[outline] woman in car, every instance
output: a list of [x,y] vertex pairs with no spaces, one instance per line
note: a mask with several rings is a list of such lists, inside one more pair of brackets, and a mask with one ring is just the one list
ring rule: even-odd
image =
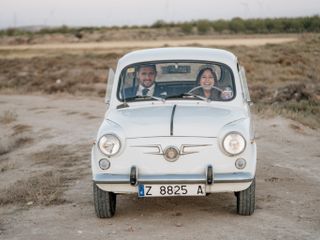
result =
[[218,79],[217,81],[217,76],[214,70],[210,67],[203,67],[199,72],[197,76],[196,82],[200,87],[193,92],[194,94],[205,97],[206,98],[212,100],[221,100],[220,96],[222,91],[217,87],[216,86]]
[[233,96],[233,92],[230,86],[223,89],[219,87],[217,87],[217,82],[218,80],[216,72],[211,67],[207,66],[206,66],[202,68],[201,68],[198,74],[196,79],[196,83],[199,87],[195,89],[196,90],[191,92],[196,95],[201,96],[211,100],[228,100],[232,98]]

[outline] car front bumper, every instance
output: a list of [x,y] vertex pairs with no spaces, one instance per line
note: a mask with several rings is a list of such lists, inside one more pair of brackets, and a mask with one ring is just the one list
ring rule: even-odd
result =
[[255,176],[252,173],[248,172],[220,173],[213,173],[208,167],[205,174],[184,174],[150,175],[139,175],[135,168],[131,168],[131,172],[128,174],[116,174],[100,173],[93,176],[93,180],[102,190],[115,192],[116,193],[134,193],[138,191],[137,185],[142,184],[206,184],[206,193],[215,192],[221,192],[240,191],[249,187]]
[[[147,184],[176,183],[207,183],[207,176],[200,174],[180,174],[178,175],[172,174],[168,175],[138,175],[136,181],[135,185],[140,183]],[[218,173],[213,175],[213,184],[218,183],[241,183],[250,182],[255,178],[252,174],[248,172],[239,172],[235,173]],[[102,173],[97,174],[93,177],[93,181],[98,184],[131,184],[130,175],[128,174],[113,174]]]

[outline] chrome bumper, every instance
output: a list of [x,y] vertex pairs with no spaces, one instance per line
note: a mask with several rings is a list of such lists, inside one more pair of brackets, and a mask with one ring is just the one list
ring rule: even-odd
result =
[[135,185],[141,183],[147,184],[182,183],[206,183],[211,184],[220,183],[239,183],[250,182],[254,179],[254,175],[248,172],[238,172],[236,173],[219,173],[213,174],[213,181],[210,183],[208,181],[208,176],[199,174],[186,174],[154,175],[140,175],[136,176],[136,180],[133,184],[130,174],[109,174],[105,173],[101,174],[97,174],[93,176],[93,181],[99,184],[128,184]]

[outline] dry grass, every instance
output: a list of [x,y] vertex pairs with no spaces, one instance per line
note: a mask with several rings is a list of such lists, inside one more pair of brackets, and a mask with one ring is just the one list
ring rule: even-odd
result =
[[271,116],[280,115],[297,121],[312,128],[320,128],[320,68],[317,67],[320,60],[320,34],[302,35],[298,41],[281,45],[268,45],[254,48],[242,47],[234,47],[229,49],[238,55],[240,61],[246,68],[251,97],[255,104],[253,109],[257,113],[263,116]]
[[30,132],[32,130],[32,126],[24,124],[16,124],[18,125],[14,125],[12,128],[13,131],[12,136],[15,136],[26,132]]
[[[30,158],[35,163],[50,166],[49,171],[27,179],[18,181],[5,189],[0,190],[0,205],[11,204],[43,205],[61,204],[66,201],[63,197],[63,193],[67,188],[70,182],[80,178],[84,175],[84,171],[87,170],[87,166],[83,166],[85,162],[88,162],[90,145],[49,145],[47,150],[31,154]],[[0,171],[7,171],[11,169],[13,163],[7,160],[8,161],[3,161],[0,167]],[[28,129],[28,128],[16,125],[15,130]]]
[[90,146],[86,145],[50,145],[49,149],[39,152],[33,153],[30,158],[37,164],[45,164],[59,168],[59,169],[73,167],[81,164],[83,160],[89,159]]
[[10,170],[17,168],[16,167],[15,163],[7,161],[5,162],[0,163],[0,172],[4,172]]
[[19,181],[0,193],[0,204],[15,204],[19,203],[26,204],[32,202],[32,205],[44,205],[61,204],[65,202],[62,196],[67,187],[70,182],[80,178],[83,176],[84,172],[87,168],[82,165],[89,160],[89,145],[49,145],[49,149],[31,154],[31,159],[37,164],[44,164],[54,168],[54,170],[45,173],[31,178],[26,181]]
[[92,115],[91,114],[87,112],[83,112],[82,114],[81,112],[81,116],[83,116],[87,118],[88,119],[95,119],[100,118],[100,117]]
[[[311,105],[315,103],[320,106],[320,70],[318,66],[320,61],[320,34],[304,34],[300,36],[299,41],[279,45],[269,44],[264,46],[250,47],[241,46],[227,47],[226,49],[235,53],[238,57],[241,64],[246,67],[248,82],[253,102],[258,105],[259,113],[263,115],[280,115],[294,119],[314,128],[319,128],[318,114],[309,114],[309,108],[303,108],[298,110],[292,109],[292,105],[304,105],[299,101],[309,101]],[[115,67],[117,60],[128,50],[123,49],[121,53],[115,51],[110,53],[96,52],[92,51],[91,53],[81,52],[71,54],[63,52],[59,55],[49,56],[42,56],[27,58],[0,58],[0,65],[4,67],[0,68],[0,92],[10,92],[15,93],[36,92],[40,91],[47,94],[65,93],[77,95],[96,96],[105,96],[106,70],[110,67]],[[148,36],[150,40],[150,34],[155,37],[153,30],[140,30],[136,34]],[[290,95],[283,95],[286,89],[290,89]],[[312,106],[313,111],[318,112],[317,107]],[[303,90],[297,90],[297,86],[302,86]],[[114,32],[121,35],[126,33]],[[222,36],[214,36],[218,39]],[[291,102],[296,99],[297,103]]]
[[298,125],[299,124],[290,123],[289,127],[298,133],[303,134],[304,133],[304,129],[300,124]]
[[[106,83],[107,80],[106,69],[116,66],[116,62],[120,55],[107,54],[89,55],[73,55],[61,54],[63,55],[52,57],[37,57],[29,59],[21,59],[17,58],[13,59],[0,59],[0,65],[3,66],[0,70],[0,92],[7,92],[10,90],[20,93],[33,92],[43,92],[47,94],[64,93],[79,95],[104,96],[105,94],[105,88],[101,88],[101,85]],[[18,71],[15,69],[21,69]]]
[[7,188],[0,191],[0,205],[9,204],[38,204],[42,205],[59,204],[65,202],[62,196],[64,189],[64,177],[57,172],[50,171],[28,179],[24,180],[18,181],[12,185]]
[[1,44],[30,44],[59,43],[63,42],[66,43],[93,42],[116,41],[123,41],[124,39],[139,40],[157,40],[162,39],[175,38],[180,37],[185,35],[180,29],[179,27],[161,28],[153,29],[148,27],[144,28],[141,27],[136,29],[134,28],[129,29],[125,28],[106,29],[92,30],[85,31],[81,33],[81,40],[75,35],[73,31],[67,32],[64,31],[50,34],[44,34],[31,36],[27,35],[13,36],[2,36],[0,39]]
[[3,155],[1,156],[0,154],[0,173],[3,172],[17,168],[16,167],[16,165],[14,161],[10,161],[8,156],[3,156]]
[[2,127],[1,131],[0,140],[0,155],[2,155],[10,152],[26,144],[32,143],[33,139],[30,135],[30,131],[32,130],[32,127],[28,125],[20,124],[16,124],[11,128],[8,126]]
[[15,141],[12,140],[14,139],[10,139],[5,136],[1,136],[0,139],[0,156],[4,154],[9,153],[13,148],[14,150]]
[[255,113],[260,114],[258,115],[269,117],[277,115],[281,115],[285,117],[299,122],[311,128],[315,129],[320,128],[320,106],[318,103],[312,102],[305,100],[297,102],[297,101],[292,100],[289,101],[278,103],[277,102],[272,104],[264,103],[259,103],[255,104],[253,109]]
[[66,111],[65,114],[68,115],[74,115],[79,114],[79,112],[73,111]]
[[3,235],[6,229],[5,230],[4,224],[0,218],[0,236]]
[[32,143],[33,142],[33,138],[30,137],[22,134],[21,135],[17,135],[12,137],[2,136],[0,138],[0,155],[8,153],[26,144]]
[[5,124],[9,124],[17,120],[17,114],[14,112],[7,110],[0,116],[0,123]]

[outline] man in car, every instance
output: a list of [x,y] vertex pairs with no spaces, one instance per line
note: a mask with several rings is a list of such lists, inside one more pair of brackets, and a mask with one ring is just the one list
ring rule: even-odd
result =
[[165,91],[163,86],[161,87],[155,82],[156,76],[157,75],[156,66],[152,64],[142,64],[144,65],[139,65],[136,69],[136,77],[138,81],[138,86],[126,88],[124,91],[124,94],[125,98],[131,98],[136,96],[143,97],[153,97],[151,96],[158,97],[162,97],[166,95],[166,91]]
[[139,83],[139,84],[135,91],[137,96],[151,96],[158,95],[157,92],[155,80],[157,74],[155,65],[140,65],[138,69],[137,75]]

